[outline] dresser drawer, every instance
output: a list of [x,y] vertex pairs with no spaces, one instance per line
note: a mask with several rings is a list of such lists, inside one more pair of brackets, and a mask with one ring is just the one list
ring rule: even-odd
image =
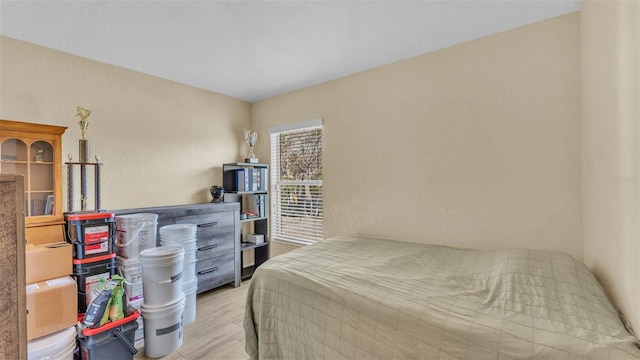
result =
[[200,289],[200,284],[208,284],[215,283],[216,286],[228,283],[233,282],[235,278],[234,253],[220,256],[196,262],[196,275],[198,279],[198,286]]
[[202,237],[206,237],[210,235],[229,233],[234,233],[235,229],[235,221],[233,212],[222,212],[218,213],[211,213],[188,216],[177,217],[174,221],[178,224],[193,224],[197,225],[197,234],[198,238]]
[[197,245],[196,258],[199,260],[204,260],[234,252],[235,246],[235,237],[233,233],[226,234],[219,234],[211,235],[206,238],[199,236],[197,240]]

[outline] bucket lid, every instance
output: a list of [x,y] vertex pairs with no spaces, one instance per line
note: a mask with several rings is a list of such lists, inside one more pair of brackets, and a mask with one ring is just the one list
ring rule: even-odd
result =
[[196,232],[188,233],[180,233],[166,232],[162,232],[164,233],[160,233],[160,238],[163,239],[173,240],[175,239],[184,240],[188,240],[195,239],[197,236]]
[[189,233],[180,233],[166,232],[160,233],[160,238],[163,239],[183,239],[187,240],[194,239],[197,237],[196,231]]
[[163,246],[150,248],[144,250],[140,252],[140,259],[144,258],[161,256],[178,254],[184,252],[183,247],[178,245],[171,245],[167,246]]
[[184,250],[182,246],[174,245],[164,246],[149,248],[144,250],[139,253],[139,259],[141,264],[151,262],[171,260],[177,258],[184,256]]
[[167,239],[161,239],[160,241],[160,245],[163,246],[167,246],[172,245],[181,246],[185,248],[185,250],[192,248],[196,249],[197,247],[197,240],[194,238],[193,240],[183,241]]
[[116,222],[131,222],[148,221],[152,221],[150,220],[156,221],[158,217],[158,214],[152,213],[135,213],[137,214],[116,215],[115,218]]
[[177,300],[173,302],[160,305],[149,305],[143,302],[140,308],[141,314],[143,318],[147,319],[151,319],[164,318],[171,315],[174,312],[179,311],[183,311],[185,303],[186,297],[185,292],[180,292],[180,295]]
[[106,212],[91,212],[93,213],[89,213],[67,214],[66,216],[67,220],[71,221],[80,220],[105,219],[103,218],[112,218],[116,215],[114,213]]
[[159,232],[161,235],[166,234],[173,234],[178,235],[194,233],[197,231],[197,224],[174,224],[172,225],[167,225],[160,227]]
[[183,282],[182,287],[184,294],[196,292],[197,290],[197,277],[194,277],[194,279],[190,281],[186,282]]
[[29,359],[42,359],[52,357],[67,347],[70,343],[75,343],[75,340],[77,333],[75,326],[73,326],[58,332],[32,340],[28,341],[27,347]]
[[125,266],[138,266],[140,265],[139,260],[138,258],[126,258],[118,256],[116,259],[117,259],[118,265]]

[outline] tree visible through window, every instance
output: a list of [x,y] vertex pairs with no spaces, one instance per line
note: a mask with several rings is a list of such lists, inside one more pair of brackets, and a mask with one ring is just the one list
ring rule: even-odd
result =
[[271,201],[273,238],[281,240],[308,243],[322,239],[322,221],[323,217],[322,192],[322,127],[317,125],[309,127],[303,127],[292,130],[278,131],[271,130],[271,144],[272,194]]

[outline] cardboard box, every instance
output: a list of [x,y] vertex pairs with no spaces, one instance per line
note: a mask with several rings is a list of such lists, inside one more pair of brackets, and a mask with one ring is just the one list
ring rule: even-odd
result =
[[258,244],[262,244],[264,241],[264,235],[262,234],[248,234],[247,237],[247,242],[252,243]]
[[41,244],[49,244],[62,242],[66,242],[66,237],[64,233],[64,224],[54,224],[56,225],[32,226],[27,225],[25,232],[26,240],[28,244],[32,244],[36,245]]
[[63,241],[62,243],[34,245],[28,243],[25,248],[26,264],[26,283],[28,284],[69,275],[73,272],[73,262],[72,245]]
[[77,324],[77,290],[76,283],[70,276],[66,276],[26,285],[27,301],[27,340],[30,340],[51,334]]

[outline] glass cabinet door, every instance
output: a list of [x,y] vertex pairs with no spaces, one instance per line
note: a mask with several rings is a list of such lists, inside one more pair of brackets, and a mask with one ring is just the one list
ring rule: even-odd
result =
[[53,209],[54,191],[53,193],[54,180],[53,148],[51,144],[45,141],[35,141],[30,146],[29,173],[29,177],[28,184],[29,184],[30,216],[53,215]]
[[0,172],[10,174],[22,175],[26,177],[28,173],[27,152],[27,145],[20,139],[11,138],[3,141],[0,150]]
[[46,141],[39,140],[30,142],[26,142],[22,139],[10,138],[2,141],[0,149],[0,173],[7,173],[25,176],[25,211],[28,216],[37,216],[54,215],[54,179],[55,175],[54,158],[54,150],[52,144]]

